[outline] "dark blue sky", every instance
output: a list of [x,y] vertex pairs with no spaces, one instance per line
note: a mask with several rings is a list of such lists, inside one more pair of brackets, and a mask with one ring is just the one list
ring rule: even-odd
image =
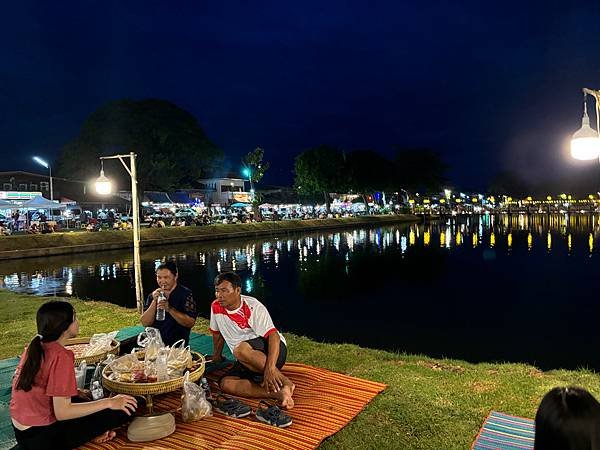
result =
[[385,2],[301,1],[243,2],[26,1],[3,4],[1,37],[0,102],[1,169],[39,170],[29,161],[32,154],[54,158],[65,143],[75,136],[87,115],[106,101],[122,98],[164,98],[192,112],[210,137],[236,164],[241,156],[260,144],[272,165],[265,182],[291,183],[294,156],[303,149],[323,143],[337,145],[344,149],[373,148],[391,157],[394,146],[434,148],[451,165],[450,178],[464,187],[482,187],[498,170],[508,168],[538,180],[577,175],[584,167],[567,159],[567,138],[579,127],[582,112],[581,87],[600,88],[600,2],[493,2]]

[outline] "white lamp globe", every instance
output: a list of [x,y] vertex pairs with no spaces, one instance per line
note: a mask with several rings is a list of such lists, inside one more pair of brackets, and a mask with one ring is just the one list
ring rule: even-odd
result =
[[97,179],[95,184],[96,186],[96,192],[99,194],[103,195],[107,195],[111,193],[112,188],[112,184],[110,180],[105,176],[103,170],[101,170],[100,175]]
[[588,114],[587,113],[587,109],[584,109],[584,114],[582,120],[582,126],[578,131],[573,134],[571,142],[571,156],[576,159],[581,160],[589,160],[598,159],[600,156],[600,138],[597,131],[591,128]]

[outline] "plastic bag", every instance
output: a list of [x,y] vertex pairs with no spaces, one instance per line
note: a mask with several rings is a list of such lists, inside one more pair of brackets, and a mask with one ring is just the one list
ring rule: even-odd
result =
[[160,348],[165,347],[159,330],[155,328],[150,327],[146,327],[144,332],[139,334],[137,342],[139,346],[145,348],[145,359],[147,360],[154,361],[158,355]]
[[116,359],[110,364],[112,371],[111,379],[123,382],[135,382],[144,381],[146,377],[144,370],[144,363],[138,360],[137,356],[134,354],[128,354]]
[[85,360],[84,360],[78,365],[80,366],[75,367],[75,374],[77,386],[80,390],[85,388],[85,382],[87,370],[87,365]]
[[192,367],[192,358],[189,345],[185,347],[185,341],[182,339],[173,344],[169,352],[167,361],[169,376],[171,378],[176,378],[182,376],[185,369]]
[[204,390],[196,384],[189,381],[189,373],[186,373],[184,381],[184,393],[182,397],[182,418],[184,422],[189,423],[207,417],[212,416],[212,407],[208,400],[206,399]]
[[112,344],[114,339],[118,333],[118,331],[114,331],[110,333],[102,333],[94,334],[91,338],[89,343],[82,355],[80,355],[84,357],[91,356],[106,352],[111,350]]

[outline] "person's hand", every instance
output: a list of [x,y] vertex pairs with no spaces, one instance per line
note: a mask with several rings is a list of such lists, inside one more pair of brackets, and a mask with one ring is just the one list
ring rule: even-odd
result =
[[205,362],[215,363],[219,363],[224,361],[224,359],[222,355],[206,355],[205,360],[207,361]]
[[93,397],[90,390],[86,389],[82,389],[78,388],[78,398],[85,401],[92,401],[93,399]]
[[121,410],[130,415],[137,409],[137,401],[134,397],[124,394],[120,394],[115,396],[108,399],[109,408],[112,410]]
[[283,380],[283,376],[279,370],[275,366],[271,366],[267,365],[264,370],[262,387],[265,388],[269,392],[273,392],[275,393],[280,391],[284,384]]

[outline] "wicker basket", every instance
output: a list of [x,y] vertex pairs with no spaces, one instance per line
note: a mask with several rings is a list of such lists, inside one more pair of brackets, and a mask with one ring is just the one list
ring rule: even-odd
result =
[[[95,364],[104,360],[108,354],[113,354],[117,355],[119,351],[120,345],[119,341],[113,339],[111,346],[111,349],[106,351],[89,356],[75,356],[75,364],[77,365],[81,363],[81,361],[85,360],[87,365]],[[82,337],[80,338],[75,338],[69,339],[66,343],[66,347],[84,344],[89,344],[91,337]]]
[[[111,368],[108,366],[103,369],[103,387],[115,393],[127,394],[134,396],[145,396],[149,394],[153,395],[167,393],[177,390],[183,386],[184,380],[183,376],[166,381],[161,382],[145,383],[123,382],[109,379],[109,377],[112,372]],[[194,382],[198,381],[204,373],[205,367],[205,359],[203,355],[197,352],[192,351],[192,360],[195,365],[199,363],[198,367],[189,372],[189,381]],[[138,358],[142,357],[144,352],[137,352]]]

